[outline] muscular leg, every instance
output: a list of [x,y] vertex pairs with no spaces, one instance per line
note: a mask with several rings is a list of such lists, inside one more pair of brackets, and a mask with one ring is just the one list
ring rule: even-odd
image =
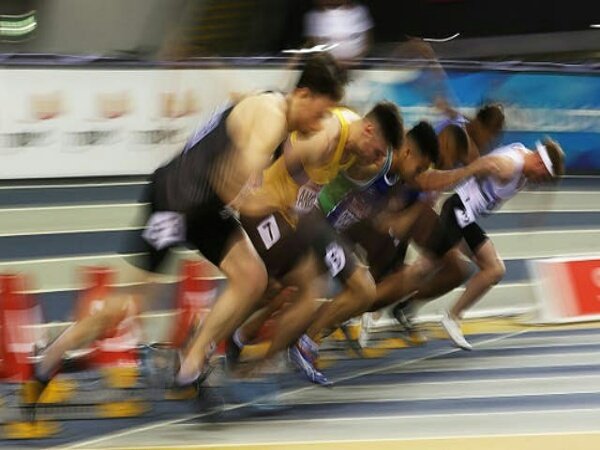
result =
[[105,299],[101,309],[77,321],[68,328],[44,351],[42,360],[38,369],[38,375],[42,378],[49,378],[60,365],[65,352],[75,349],[81,348],[99,338],[108,330],[114,327],[127,316],[128,312],[138,304],[143,288],[139,288],[128,294],[121,294],[113,295]]
[[384,277],[376,286],[376,295],[375,300],[369,309],[370,313],[376,311],[384,307],[392,304],[416,291],[420,284],[420,280],[422,276],[421,271],[416,267],[411,265],[401,267],[396,271]]
[[330,302],[320,308],[318,317],[309,328],[307,332],[308,336],[313,340],[317,339],[321,331],[334,327],[346,320],[368,310],[371,306],[374,300],[376,292],[374,281],[367,268],[363,266],[358,266],[346,281],[346,289]]
[[213,342],[218,342],[231,334],[250,313],[266,289],[267,281],[267,274],[262,262],[245,234],[237,234],[234,242],[221,262],[220,268],[227,278],[227,285],[225,289],[216,300],[212,309],[207,316],[199,333],[185,354],[178,377],[178,381],[183,384],[193,381],[201,372],[207,353],[208,348]]
[[[370,311],[376,311],[414,293],[411,299],[424,300],[436,299],[462,284],[467,278],[469,269],[468,262],[463,259],[457,247],[446,253],[442,259],[430,262],[428,258],[422,257],[411,265],[402,267],[382,279],[377,285],[377,292],[375,301]],[[434,272],[434,276],[428,276],[430,272]]]
[[457,319],[461,317],[463,312],[477,302],[489,289],[500,281],[503,277],[505,273],[505,266],[501,258],[498,254],[491,240],[487,239],[476,251],[473,258],[480,270],[468,281],[465,291],[450,310],[450,315]]
[[311,323],[318,308],[317,298],[319,293],[318,273],[314,258],[311,256],[300,263],[300,264],[286,279],[286,284],[291,284],[298,287],[298,291],[292,304],[282,312],[278,318],[270,346],[265,357],[269,357],[286,348],[299,338]]
[[458,248],[454,248],[444,255],[441,268],[436,273],[433,277],[420,285],[417,293],[414,298],[421,300],[429,300],[437,298],[449,292],[463,283],[467,279],[469,272],[469,263],[462,257]]

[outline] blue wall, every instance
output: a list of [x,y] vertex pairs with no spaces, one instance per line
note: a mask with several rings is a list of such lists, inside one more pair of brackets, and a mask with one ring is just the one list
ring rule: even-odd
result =
[[494,70],[484,71],[448,70],[444,79],[427,70],[410,71],[410,76],[399,76],[397,81],[383,83],[375,78],[369,81],[370,87],[377,91],[376,96],[396,101],[405,111],[408,124],[422,116],[418,107],[430,107],[435,94],[443,93],[461,110],[475,109],[487,101],[498,101],[506,106],[507,124],[506,131],[501,140],[505,143],[520,141],[529,146],[547,134],[560,142],[567,154],[567,169],[572,172],[600,173],[600,76],[591,74],[567,73],[502,71]]

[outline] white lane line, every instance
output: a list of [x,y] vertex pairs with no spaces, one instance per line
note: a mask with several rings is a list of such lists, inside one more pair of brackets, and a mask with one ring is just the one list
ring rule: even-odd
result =
[[577,195],[582,194],[587,194],[600,192],[600,190],[596,189],[584,190],[567,190],[557,189],[559,190],[547,191],[537,191],[525,190],[520,192],[520,194],[546,195],[553,194]]
[[600,228],[594,228],[590,229],[584,229],[544,230],[538,230],[523,232],[524,231],[510,232],[491,232],[487,235],[494,237],[511,236],[515,236],[517,235],[522,236],[546,234],[569,234],[592,233],[600,233]]
[[50,211],[80,209],[94,209],[117,208],[134,208],[149,205],[149,203],[136,202],[134,203],[128,202],[130,203],[101,203],[95,204],[65,205],[40,206],[34,207],[30,206],[24,207],[4,208],[0,208],[0,213],[11,212],[26,212],[33,211],[37,212]]
[[[210,413],[188,415],[177,419],[158,422],[153,424],[134,428],[124,431],[118,432],[100,437],[65,446],[53,447],[57,449],[67,450],[72,449],[81,448],[87,445],[91,445],[117,438],[160,428],[171,425],[176,424],[210,415]],[[334,382],[346,381],[352,379],[390,369],[396,367],[406,366],[412,364],[457,352],[463,350],[456,348],[435,352],[430,355],[398,363],[388,364],[382,367],[365,370],[360,371],[354,374],[334,380]],[[474,347],[486,343],[494,342],[525,333],[529,330],[522,330],[499,336],[474,344]],[[319,386],[308,386],[300,388],[294,389],[286,393],[281,394],[280,397],[283,398],[289,395],[310,390],[323,389]],[[243,408],[255,402],[247,402],[247,403],[226,407],[223,411],[230,411]],[[320,419],[313,419],[318,421]]]
[[590,341],[585,342],[569,343],[566,342],[562,343],[550,343],[546,345],[540,344],[534,344],[530,345],[524,344],[517,344],[509,345],[498,347],[487,347],[481,349],[483,350],[493,351],[500,350],[511,350],[530,349],[533,351],[538,351],[543,349],[556,348],[563,349],[571,347],[575,348],[578,347],[583,347],[600,346],[600,339],[595,341],[589,342]]
[[87,183],[65,184],[51,184],[29,185],[12,185],[0,186],[0,190],[7,190],[30,189],[42,189],[65,188],[74,188],[97,187],[131,186],[144,185],[149,184],[149,181],[132,181],[128,182],[117,182],[95,183]]
[[411,369],[407,369],[399,366],[389,368],[385,375],[400,375],[415,372],[432,374],[450,372],[456,373],[478,371],[476,370],[489,371],[512,369],[563,369],[571,367],[575,368],[600,365],[600,351],[581,353],[556,353],[541,355],[504,355],[469,358],[464,360],[461,367],[452,367],[453,360],[444,358],[430,361],[420,361],[424,363]]
[[93,229],[61,230],[37,231],[21,232],[13,233],[15,232],[4,233],[0,233],[0,238],[9,237],[35,236],[42,235],[63,235],[67,234],[88,233],[111,232],[126,231],[141,230],[145,228],[142,226],[130,226],[128,227],[117,227],[99,228]]
[[[588,252],[566,253],[562,253],[556,257],[565,258],[571,258],[569,259],[580,257],[598,256],[600,250]],[[527,261],[531,259],[540,258],[548,258],[548,254],[541,254],[537,255],[532,253],[532,256],[524,257],[508,256],[510,257],[502,257],[503,261]]]
[[[600,345],[600,330],[593,325],[584,330],[596,330],[596,332],[580,334],[581,335],[569,334],[549,336],[530,336],[522,338],[515,338],[505,345],[497,346],[481,347],[482,350],[491,350],[499,348],[518,349],[516,348],[560,347],[558,348],[582,345]],[[536,328],[531,327],[529,331],[536,332]],[[551,330],[545,329],[546,333]],[[528,324],[519,324],[523,326]]]
[[[498,433],[480,434],[460,434],[444,436],[415,437],[379,438],[333,439],[292,441],[268,441],[247,443],[243,442],[211,444],[155,445],[143,445],[143,450],[188,449],[193,450],[207,448],[211,449],[218,448],[238,448],[251,450],[264,448],[276,449],[280,446],[344,444],[358,444],[363,443],[368,444],[398,443],[398,448],[402,448],[402,443],[441,441],[453,440],[468,440],[496,438],[521,438],[543,436],[559,437],[564,436],[573,436],[600,435],[597,429],[580,431],[552,432],[510,433],[502,434]],[[140,446],[121,446],[109,448],[113,450],[140,450]],[[385,416],[384,420],[391,419],[406,418],[406,416]],[[253,423],[264,425],[265,421],[259,422],[243,421],[244,425]],[[268,423],[286,423],[275,421],[268,421]],[[369,420],[378,419],[369,416]],[[573,410],[559,410],[569,412]],[[462,416],[458,412],[456,416]],[[365,418],[357,418],[358,421]],[[560,411],[549,411],[553,413]]]
[[126,254],[108,253],[97,253],[99,254],[63,257],[45,258],[36,259],[18,260],[0,261],[0,268],[3,266],[10,266],[30,264],[51,263],[56,263],[64,261],[69,261],[74,262],[90,260],[119,259],[123,258],[124,259],[144,255],[144,253],[130,253]]
[[[431,418],[445,418],[449,416],[474,417],[481,417],[482,412],[463,412],[458,411],[450,413],[414,414],[405,414],[374,416],[373,415],[361,417],[335,417],[313,418],[285,419],[279,419],[264,421],[243,420],[243,425],[288,424],[292,424],[300,422],[313,423],[333,423],[337,422],[366,421],[389,420],[406,419],[404,420]],[[568,413],[577,413],[600,412],[600,408],[572,408],[568,409],[550,409],[507,411],[494,411],[485,413],[486,416],[496,416],[522,414],[526,415],[547,414],[563,414],[568,417]],[[231,422],[217,422],[211,424],[211,426],[226,425],[231,425]],[[439,439],[455,437],[450,435],[441,437]],[[414,439],[429,439],[426,437],[420,437]],[[93,445],[93,443],[88,443],[85,445]],[[539,433],[543,435],[551,433]],[[598,432],[597,428],[592,431]],[[507,433],[512,436],[513,434],[509,432]],[[568,431],[564,434],[571,434]],[[259,443],[255,444],[251,445],[260,445]],[[179,445],[173,445],[179,448]],[[328,442],[326,441],[317,441],[320,442]],[[504,436],[500,433],[499,436]],[[65,450],[71,447],[66,447]]]
[[583,209],[567,209],[563,208],[557,209],[520,209],[508,208],[499,210],[494,213],[495,214],[505,215],[510,214],[516,214],[520,213],[525,214],[537,214],[560,213],[596,213],[600,212],[600,208],[594,207]]
[[[64,292],[82,291],[84,289],[79,285],[74,286],[45,289],[39,289],[25,290],[24,293],[35,294],[37,295],[42,294]],[[162,275],[160,283],[161,287],[172,286],[184,279],[184,275],[175,274],[171,275]],[[128,282],[119,282],[111,284],[110,287],[119,288],[148,285],[148,283],[144,281],[130,281]],[[222,275],[214,275],[212,276],[203,276],[197,280],[214,281],[226,280],[226,277]]]
[[294,399],[289,402],[283,402],[285,406],[304,405],[333,405],[347,403],[382,403],[427,401],[450,400],[482,400],[509,398],[544,397],[554,397],[575,395],[582,394],[599,394],[600,390],[596,389],[590,390],[577,390],[565,392],[552,391],[536,392],[492,393],[485,394],[469,395],[465,394],[463,395],[455,394],[431,396],[421,396],[409,395],[402,397],[395,397],[381,398],[375,397],[366,399],[356,398],[342,399],[338,398],[313,400],[309,399],[299,400],[301,399]]
[[[124,254],[114,253],[100,253],[89,255],[57,257],[35,259],[17,260],[4,260],[0,261],[0,269],[3,265],[7,266],[11,266],[24,264],[55,263],[65,261],[71,261],[73,262],[85,260],[110,259],[119,259],[121,258],[126,260],[132,257],[143,255],[145,254],[140,252],[136,253],[128,253]],[[179,248],[174,248],[171,252],[182,257],[198,256],[199,255],[197,251],[191,249]],[[199,259],[202,261],[208,261],[205,259]]]
[[[459,385],[486,384],[498,383],[498,381],[506,381],[511,383],[522,382],[539,382],[554,381],[558,382],[563,381],[575,381],[573,375],[541,376],[535,376],[529,377],[505,375],[499,375],[495,378],[489,378],[473,380],[452,380],[430,381],[406,381],[400,380],[394,383],[378,383],[375,385],[353,385],[347,386],[348,389],[355,390],[363,390],[392,389],[401,386],[405,388],[424,386],[448,386]],[[578,384],[593,381],[600,382],[600,375],[592,374],[577,375],[576,380]]]
[[[593,194],[600,193],[600,190],[598,186],[594,186],[588,190],[572,189],[540,190],[523,190],[518,193],[521,197],[532,194],[533,195],[547,195],[545,196],[554,195],[568,195]],[[453,191],[444,191],[443,194],[449,196],[455,192]]]
[[[140,319],[163,318],[168,318],[176,315],[179,313],[175,310],[164,310],[160,311],[155,311],[151,313],[147,313],[136,315],[135,317]],[[66,327],[71,325],[75,322],[49,322],[47,323],[38,324],[32,325],[24,325],[23,328],[34,329],[40,329],[58,327]]]

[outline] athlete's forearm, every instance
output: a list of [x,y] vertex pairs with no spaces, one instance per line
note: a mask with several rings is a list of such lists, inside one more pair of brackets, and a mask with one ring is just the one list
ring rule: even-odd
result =
[[418,188],[424,191],[434,191],[443,190],[451,187],[466,178],[473,175],[473,170],[468,166],[450,170],[440,170],[430,169],[418,176],[415,181]]
[[423,209],[426,205],[419,201],[403,211],[394,213],[386,212],[383,213],[376,219],[378,228],[383,232],[391,232],[395,238],[403,238],[411,233],[412,228],[423,211]]
[[233,209],[237,211],[243,216],[258,217],[266,216],[274,212],[277,209],[262,199],[251,195],[238,196],[233,202],[228,205]]

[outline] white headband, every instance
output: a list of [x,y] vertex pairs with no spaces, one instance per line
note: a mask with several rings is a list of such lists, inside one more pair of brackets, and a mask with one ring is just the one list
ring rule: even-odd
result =
[[550,175],[555,176],[555,174],[552,163],[549,156],[548,151],[545,145],[544,145],[539,141],[536,142],[536,147],[537,151]]

